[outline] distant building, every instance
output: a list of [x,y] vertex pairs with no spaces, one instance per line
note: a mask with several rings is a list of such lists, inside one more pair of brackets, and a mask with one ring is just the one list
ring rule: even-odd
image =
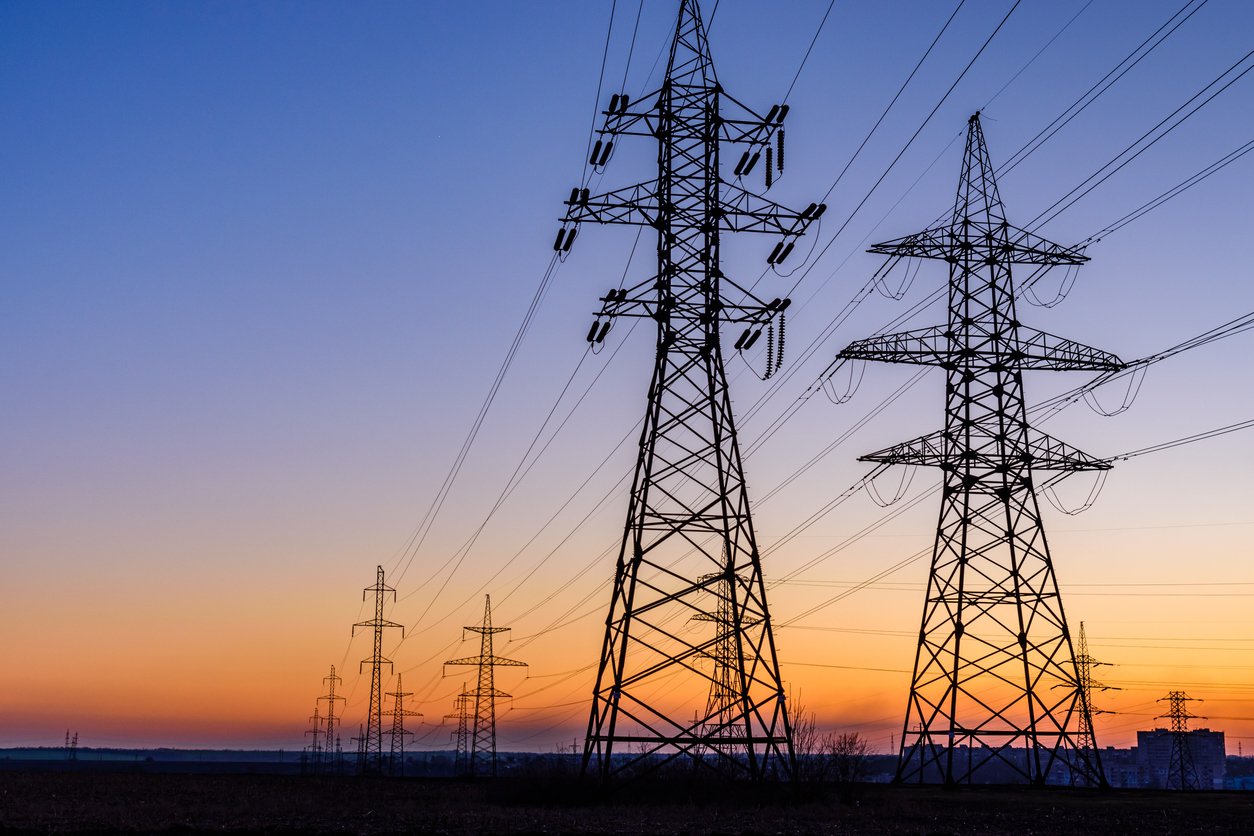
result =
[[[1226,754],[1224,732],[1198,728],[1185,734],[1200,789],[1224,789]],[[1169,729],[1158,728],[1148,731],[1137,731],[1137,765],[1141,776],[1142,786],[1161,788],[1169,786],[1171,782],[1168,772],[1171,761],[1173,734]]]

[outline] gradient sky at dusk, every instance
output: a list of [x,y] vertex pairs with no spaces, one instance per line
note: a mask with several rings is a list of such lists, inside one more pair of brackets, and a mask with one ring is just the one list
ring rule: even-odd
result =
[[[599,295],[622,278],[635,230],[586,227],[544,298],[470,453],[416,558],[405,547],[449,470],[549,261],[562,200],[581,176],[611,2],[0,3],[0,271],[5,295],[0,318],[0,542],[6,574],[0,589],[0,746],[57,744],[69,726],[85,745],[297,747],[330,664],[342,670],[354,733],[369,691],[356,672],[369,640],[349,636],[378,563],[399,589],[389,617],[410,629],[388,648],[425,715],[419,747],[448,747],[448,727],[437,726],[464,679],[441,660],[477,652],[460,638],[491,592],[498,624],[514,628],[497,652],[531,663],[498,683],[516,697],[501,716],[500,749],[549,750],[582,735],[617,541],[652,356],[652,333],[620,323],[599,355],[586,355],[585,332]],[[1122,462],[1092,509],[1072,518],[1045,506],[1045,520],[1071,626],[1084,620],[1103,680],[1122,687],[1099,697],[1098,742],[1126,747],[1163,707],[1153,701],[1178,687],[1201,699],[1207,725],[1254,744],[1253,431]],[[1174,13],[1185,0],[1025,0],[795,293],[788,342],[794,362],[881,263],[864,246],[922,229],[952,204],[967,116],[980,108],[994,163],[1009,157]],[[1134,360],[1254,309],[1249,260],[1254,153],[1095,246],[1069,298],[1053,309],[1021,305],[1024,322]],[[900,728],[927,570],[923,560],[808,616],[799,615],[931,544],[937,501],[927,500],[769,593],[785,679],[825,728],[863,730],[882,751]],[[763,497],[915,373],[906,367],[869,366],[857,396],[839,407],[817,394],[745,461],[768,583],[824,553],[885,514],[863,493],[781,548],[772,545],[870,469],[855,457],[940,426],[944,376],[937,370],[777,495]],[[787,170],[770,197],[799,208],[825,192],[954,7],[954,2],[838,0],[789,99]],[[1101,98],[999,183],[1011,222],[1025,225],[1253,48],[1254,3],[1211,0]],[[1254,417],[1248,360],[1254,335],[1244,334],[1152,366],[1133,408],[1111,419],[1075,405],[1050,422],[1047,431],[1094,455],[1112,455]],[[1040,231],[1057,242],[1077,242],[1254,137],[1254,71]],[[763,110],[784,96],[828,3],[721,0],[709,29],[719,79],[734,97]],[[819,249],[856,206],[1004,15],[1012,0],[969,0],[828,202]],[[946,278],[932,262],[900,302],[872,295],[759,410],[765,387],[739,358],[728,359],[743,446],[750,447],[849,341],[875,333]],[[637,2],[618,0],[601,94],[653,89],[677,2],[644,0],[633,51]],[[588,392],[452,573],[441,569],[484,521],[567,382],[572,381],[537,449]],[[640,138],[618,151],[602,182],[608,189],[651,178],[655,150]],[[771,239],[728,240],[724,270],[750,282],[763,270]],[[1083,381],[1084,375],[1031,373],[1025,386],[1033,403]],[[652,241],[646,232],[627,271],[637,281],[652,271]],[[1062,501],[1078,505],[1090,488],[1083,474],[1059,488]],[[789,288],[802,270],[762,282],[767,297]],[[918,472],[906,498],[933,486],[937,473]],[[944,321],[934,306],[907,327]]]

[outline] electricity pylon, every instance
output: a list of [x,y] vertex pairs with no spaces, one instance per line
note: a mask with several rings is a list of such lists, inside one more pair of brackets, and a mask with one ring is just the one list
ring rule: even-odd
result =
[[970,118],[958,193],[951,218],[940,226],[871,247],[870,252],[903,258],[936,258],[949,263],[948,324],[854,342],[839,354],[839,358],[941,366],[947,372],[945,430],[862,457],[862,461],[939,467],[943,478],[942,502],[901,745],[897,781],[970,783],[983,766],[1003,765],[1029,783],[1044,783],[1056,765],[1100,780],[1099,751],[1083,752],[1079,746],[1080,677],[1037,502],[1035,474],[1110,469],[1110,462],[1093,458],[1029,426],[1021,381],[1025,370],[1118,370],[1124,365],[1116,356],[1021,325],[1016,315],[1011,265],[1080,265],[1087,257],[1007,223],[977,112]]
[[455,699],[453,712],[444,715],[444,719],[456,719],[458,723],[454,736],[455,742],[455,753],[454,770],[455,774],[462,774],[465,770],[468,745],[468,735],[469,699],[471,695],[466,689],[467,684],[463,683],[462,690]]
[[338,727],[338,719],[335,714],[336,700],[345,701],[344,697],[336,694],[336,687],[343,679],[336,674],[335,666],[331,665],[329,676],[322,679],[328,686],[328,693],[318,698],[320,702],[325,700],[327,704],[323,750],[324,756],[332,773],[337,771],[339,764],[336,755],[336,744]]
[[321,759],[321,752],[322,726],[320,712],[320,701],[316,700],[314,713],[308,718],[313,725],[303,733],[312,737],[309,750],[311,765],[311,770],[315,775],[320,771]]
[[[658,143],[658,173],[647,182],[593,196],[588,188],[573,189],[555,249],[568,252],[581,222],[651,226],[657,231],[657,273],[641,282],[608,292],[587,339],[599,344],[618,317],[650,318],[657,323],[655,364],[593,696],[583,761],[606,781],[685,757],[704,764],[706,747],[717,754],[709,764],[723,773],[757,778],[793,769],[791,735],[725,371],[720,332],[725,321],[744,327],[734,349],[747,350],[768,330],[767,373],[778,366],[783,348],[774,344],[774,322],[788,306],[788,300],[764,301],[722,273],[719,236],[724,232],[763,232],[781,236],[767,263],[783,262],[807,227],[826,208],[812,203],[802,212],[791,211],[723,178],[719,155],[726,144],[745,147],[733,172],[736,180],[750,173],[765,152],[767,186],[783,165],[783,123],[788,106],[775,106],[763,117],[724,92],[716,77],[697,1],[682,0],[662,87],[633,102],[624,93],[612,96],[590,162],[598,171],[608,160],[618,137],[645,135]],[[715,653],[722,642],[731,642],[730,700],[716,702],[716,710],[690,720],[691,707],[719,685],[722,667],[704,670],[696,661]],[[679,625],[703,613],[715,627],[699,636],[680,635]],[[734,726],[741,745],[724,745]],[[659,683],[667,684],[668,697],[658,696]]]
[[446,661],[444,665],[473,665],[479,669],[476,690],[462,694],[469,701],[470,696],[474,698],[473,728],[469,731],[464,766],[466,775],[473,777],[480,773],[480,764],[486,762],[485,771],[495,778],[497,771],[496,732],[496,698],[512,696],[496,688],[494,682],[494,668],[500,666],[526,666],[527,663],[496,656],[493,649],[493,635],[512,629],[492,626],[490,595],[485,595],[484,619],[481,625],[464,627],[463,630],[480,634],[481,653],[475,657],[464,657]]
[[420,712],[404,708],[404,697],[412,696],[412,692],[403,692],[402,674],[397,673],[396,690],[387,694],[393,698],[392,710],[384,713],[392,717],[392,726],[390,734],[391,746],[389,765],[389,775],[404,777],[404,739],[406,735],[413,737],[414,733],[405,729],[404,724],[404,717],[420,717],[424,715]]
[[1189,738],[1188,719],[1206,719],[1202,716],[1189,713],[1187,702],[1193,701],[1202,702],[1201,699],[1188,697],[1184,691],[1170,691],[1167,697],[1157,700],[1169,702],[1169,712],[1159,717],[1171,719],[1172,746],[1167,776],[1167,789],[1196,790],[1201,788],[1193,758]]
[[374,594],[375,603],[373,620],[353,624],[353,636],[358,627],[371,628],[373,632],[373,651],[370,659],[362,660],[358,669],[369,663],[371,671],[371,685],[367,718],[361,758],[360,771],[364,774],[381,774],[383,770],[382,723],[382,665],[392,666],[391,660],[384,658],[382,651],[383,633],[385,628],[400,628],[404,638],[404,626],[385,619],[383,613],[387,593],[391,593],[395,601],[395,590],[385,584],[383,566],[377,566],[376,584],[363,590],[363,601],[370,592]]
[[[1093,668],[1111,664],[1097,660],[1089,653],[1085,629],[1085,622],[1081,622],[1079,631],[1078,650],[1075,659],[1080,687],[1080,721],[1076,744],[1081,753],[1097,753],[1093,719],[1093,715],[1111,713],[1093,706],[1092,691],[1120,690],[1100,682],[1093,677]],[[1109,786],[1099,759],[1093,759],[1093,766],[1098,774],[1072,773],[1072,783],[1089,784],[1096,778],[1097,785],[1104,788]]]

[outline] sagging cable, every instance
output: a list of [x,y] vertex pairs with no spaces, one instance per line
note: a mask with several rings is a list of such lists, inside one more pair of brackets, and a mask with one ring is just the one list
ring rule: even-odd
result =
[[878,473],[865,480],[864,486],[872,501],[881,508],[886,508],[897,503],[908,492],[918,467],[914,465],[902,467],[903,472],[896,489],[891,499],[885,500],[876,485]]
[[[865,360],[855,360],[841,359],[823,379],[821,387],[830,402],[836,405],[841,405],[851,400],[859,388],[865,373],[866,364]],[[848,374],[844,381],[843,391],[837,389],[833,379],[841,368],[848,368]]]
[[1138,395],[1144,380],[1148,364],[1141,364],[1134,367],[1128,375],[1128,381],[1121,405],[1113,409],[1108,409],[1101,404],[1096,395],[1097,389],[1086,389],[1083,393],[1084,402],[1096,413],[1105,417],[1111,417],[1121,414],[1130,408]]
[[1064,507],[1052,483],[1048,483],[1043,486],[1041,491],[1053,507],[1060,512],[1069,516],[1075,516],[1091,508],[1095,503],[1104,487],[1109,470],[1096,471],[1097,475],[1085,501],[1078,507],[1070,508]]

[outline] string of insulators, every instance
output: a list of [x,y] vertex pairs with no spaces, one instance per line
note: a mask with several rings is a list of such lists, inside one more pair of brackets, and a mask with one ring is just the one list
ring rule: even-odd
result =
[[589,330],[586,337],[587,342],[594,344],[599,344],[604,341],[612,324],[612,319],[608,319],[603,322],[598,319],[594,321]]
[[754,151],[746,150],[742,155],[734,171],[735,176],[740,177],[748,174],[755,167],[760,155],[760,151]]
[[765,183],[766,187],[770,188],[773,183],[774,168],[773,161],[773,150],[772,146],[768,144],[766,148]]
[[795,241],[779,241],[768,256],[768,265],[777,265],[783,262],[793,250],[795,246]]
[[631,98],[626,94],[614,94],[611,99],[608,111],[609,114],[620,114],[625,112]]
[[734,349],[738,351],[748,350],[757,341],[761,334],[761,328],[754,328],[751,326],[746,328],[734,345]]
[[614,146],[613,140],[605,141],[598,139],[594,145],[589,160],[589,164],[595,168],[599,168],[605,165],[609,158]]
[[564,227],[559,229],[553,247],[554,251],[559,252],[569,252],[578,231],[578,227],[572,227],[568,229]]
[[777,132],[777,139],[776,160],[777,170],[782,173],[784,170],[784,143],[785,135],[782,126]]
[[773,319],[768,322],[768,343],[766,353],[766,366],[764,379],[768,379],[773,376],[775,369],[774,365],[775,353],[775,330],[774,321]]
[[827,207],[826,203],[818,204],[812,202],[801,212],[799,216],[801,220],[814,220],[819,218],[826,211]]
[[784,356],[784,352],[786,332],[786,315],[781,308],[779,322],[779,337],[777,347],[775,366],[777,372],[782,366]]

